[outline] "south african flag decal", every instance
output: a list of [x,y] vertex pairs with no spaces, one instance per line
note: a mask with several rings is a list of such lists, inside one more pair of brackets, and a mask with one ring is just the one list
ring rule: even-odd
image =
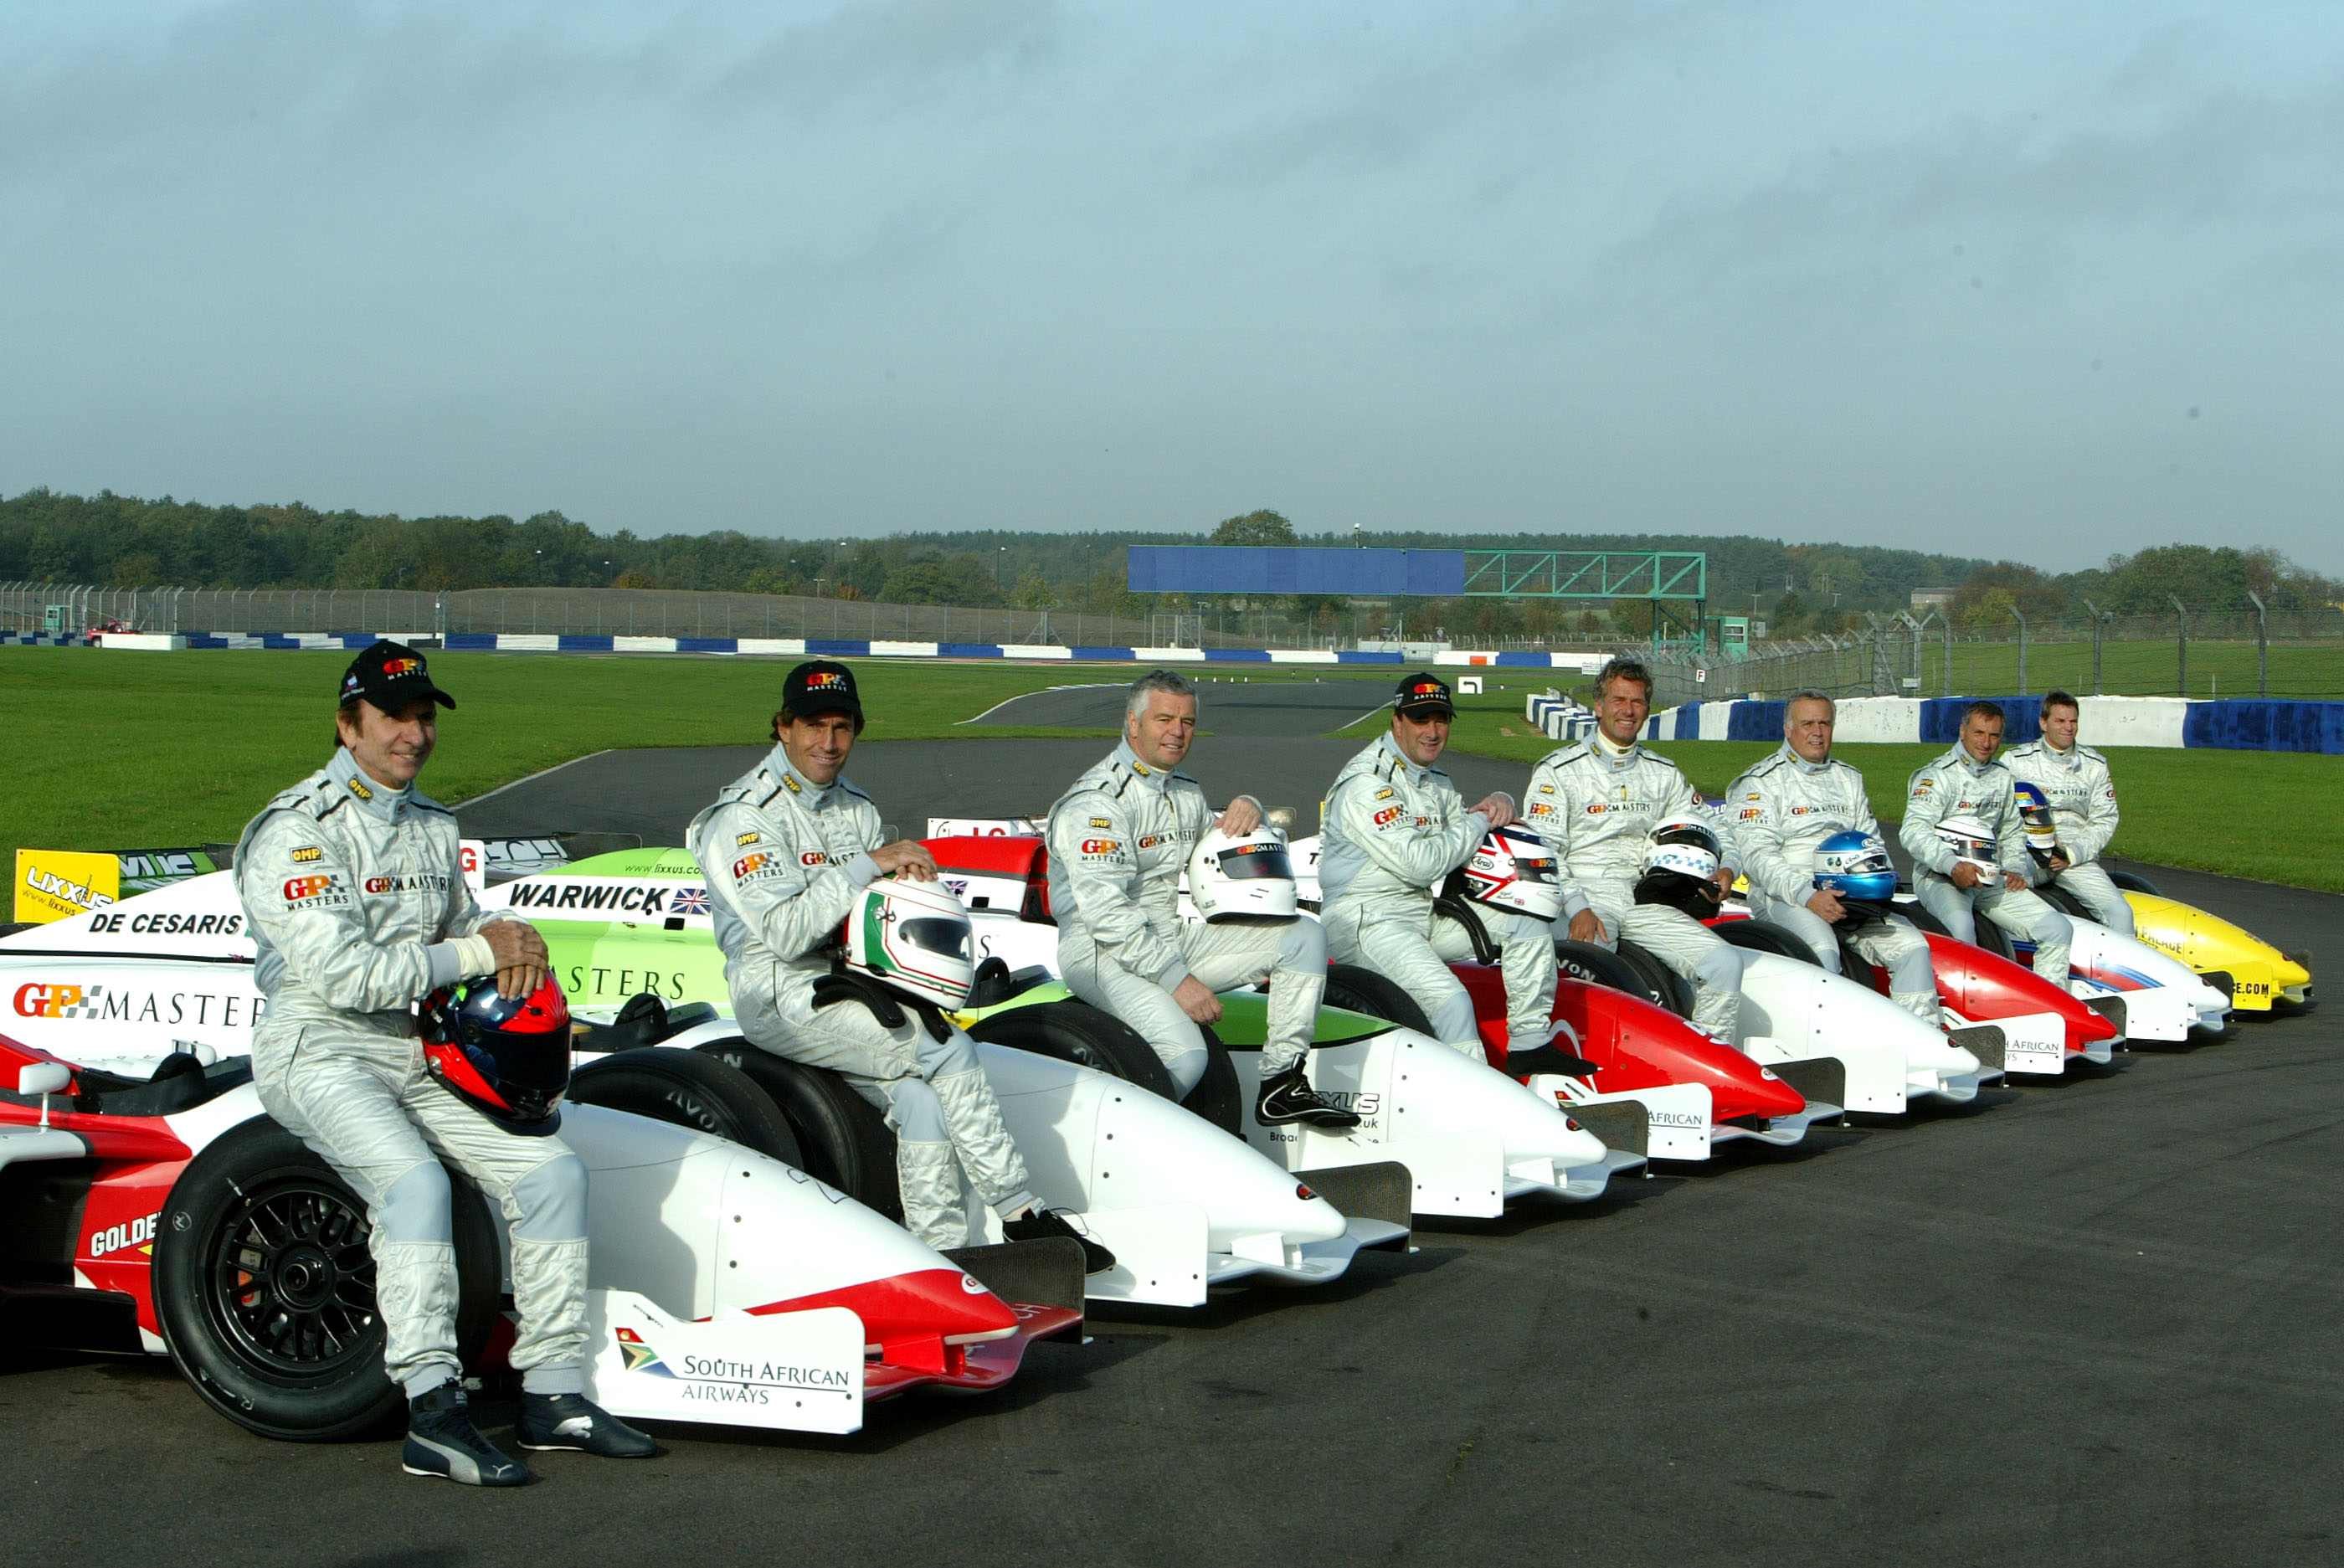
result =
[[622,1326],[615,1330],[615,1337],[624,1360],[624,1370],[629,1372],[643,1372],[672,1378],[675,1374],[661,1360],[656,1351],[632,1329]]

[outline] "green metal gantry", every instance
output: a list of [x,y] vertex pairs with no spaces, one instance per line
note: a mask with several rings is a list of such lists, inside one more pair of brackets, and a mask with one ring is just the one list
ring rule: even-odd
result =
[[[1653,603],[1652,641],[1657,649],[1665,640],[1661,633],[1663,620],[1682,629],[1687,642],[1701,642],[1705,637],[1706,552],[1698,551],[1467,551],[1464,594],[1470,596],[1606,600],[1643,597]],[[1669,601],[1693,602],[1690,622],[1670,607]]]

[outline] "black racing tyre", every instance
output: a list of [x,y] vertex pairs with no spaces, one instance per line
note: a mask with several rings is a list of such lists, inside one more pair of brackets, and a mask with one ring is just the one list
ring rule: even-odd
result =
[[1642,971],[1632,960],[1597,944],[1560,937],[1554,944],[1561,974],[1585,982],[1622,991],[1664,1007],[1670,1007],[1673,988],[1656,988]]
[[1904,916],[1922,931],[1964,941],[2006,959],[2016,960],[2016,956],[2007,935],[1994,922],[1974,915],[1971,923],[1975,936],[1952,932],[1923,904],[1916,900],[1909,904],[1896,905],[1896,912]]
[[1926,934],[1950,937],[1952,934],[1925,905],[1916,899],[1910,902],[1898,903],[1894,905],[1894,913],[1907,920],[1917,929]]
[[1624,938],[1619,944],[1618,956],[1634,966],[1643,978],[1649,992],[1668,1010],[1682,1017],[1690,1018],[1693,1004],[1693,993],[1692,984],[1665,965],[1655,956],[1634,942]]
[[1067,999],[992,1012],[969,1031],[977,1041],[1028,1051],[1103,1072],[1168,1099],[1174,1098],[1172,1080],[1160,1057],[1144,1037],[1112,1015],[1078,1000]]
[[[403,1414],[406,1397],[384,1370],[385,1329],[376,1305],[376,1276],[364,1204],[320,1158],[272,1120],[262,1116],[227,1131],[195,1156],[175,1184],[157,1227],[152,1286],[156,1313],[170,1359],[207,1403],[232,1421],[265,1437],[323,1442],[370,1433]],[[470,1366],[485,1346],[500,1304],[501,1272],[497,1230],[484,1198],[461,1172],[451,1169],[453,1229],[460,1292],[456,1323],[460,1357]]]
[[2148,879],[2135,874],[2104,867],[2115,885],[2122,891],[2137,892],[2152,896],[2164,896],[2157,885]]
[[1245,1107],[1242,1091],[1228,1048],[1209,1027],[1199,1026],[1208,1056],[1205,1074],[1181,1104],[1193,1114],[1232,1135],[1242,1137]]
[[712,1057],[656,1046],[616,1052],[582,1066],[573,1073],[569,1097],[573,1101],[627,1112],[722,1138],[803,1169],[801,1144],[771,1096],[743,1071]]
[[1414,996],[1399,984],[1376,972],[1357,966],[1330,964],[1324,1000],[1327,1005],[1367,1015],[1428,1036],[1433,1034],[1430,1021]]
[[894,1136],[881,1114],[835,1071],[806,1066],[757,1048],[744,1039],[737,1038],[698,1047],[697,1052],[739,1069],[771,1098],[792,1130],[803,1157],[797,1167],[890,1219],[901,1219]]
[[2092,919],[2096,918],[2081,901],[2066,889],[2054,882],[2038,887],[2034,890],[2054,907],[2062,913],[2076,918]]
[[1710,927],[1731,946],[1744,950],[1772,954],[1821,966],[1820,961],[1812,948],[1789,929],[1767,921],[1757,919],[1736,919]]

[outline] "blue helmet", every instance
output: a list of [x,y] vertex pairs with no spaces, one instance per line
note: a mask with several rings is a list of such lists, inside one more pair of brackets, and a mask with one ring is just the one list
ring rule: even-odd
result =
[[1814,886],[1837,894],[1844,903],[1872,905],[1885,908],[1896,891],[1897,875],[1882,841],[1874,835],[1846,829],[1824,839],[1816,850]]

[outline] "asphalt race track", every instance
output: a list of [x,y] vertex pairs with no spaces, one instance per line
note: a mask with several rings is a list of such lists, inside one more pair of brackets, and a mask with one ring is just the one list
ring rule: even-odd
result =
[[[349,1564],[1205,1563],[2331,1563],[2344,1553],[2344,1444],[2338,1440],[2344,1012],[2246,1024],[2225,1044],[2121,1057],[2112,1071],[1985,1097],[1965,1110],[1814,1133],[1806,1147],[1632,1183],[1614,1201],[1420,1230],[1415,1255],[1368,1254],[1331,1290],[1232,1291],[1204,1310],[1094,1317],[1089,1346],[1041,1345],[1003,1398],[874,1405],[863,1434],[832,1441],[667,1427],[667,1455],[638,1465],[533,1455],[543,1482],[513,1494],[473,1494],[400,1477],[391,1442],[297,1447],[254,1439],[207,1412],[165,1362],[0,1351],[0,1415],[12,1472],[0,1515],[10,1562]],[[605,754],[485,799],[461,813],[471,832],[622,831],[666,843],[755,750]],[[1002,740],[867,745],[849,771],[894,821],[1039,810],[1107,743]],[[1228,731],[1198,743],[1192,771],[1218,796],[1238,787],[1308,811],[1356,743],[1315,740],[1290,712],[1285,735]],[[2314,956],[2322,976],[2344,963],[2344,899],[2159,870],[2164,888]],[[1520,766],[1459,756],[1452,770],[1466,793],[1521,785]]]

